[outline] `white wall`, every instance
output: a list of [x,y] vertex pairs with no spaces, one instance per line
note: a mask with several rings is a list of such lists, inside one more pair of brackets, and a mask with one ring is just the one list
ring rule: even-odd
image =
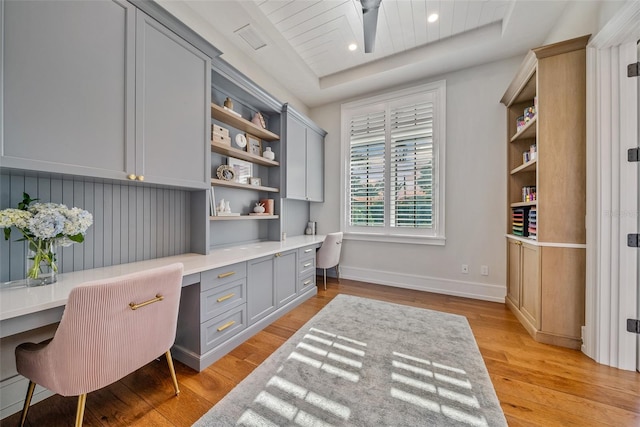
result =
[[[455,72],[402,86],[408,87],[427,82],[445,79],[447,84],[446,201],[446,246],[438,246],[365,242],[345,239],[341,263],[342,277],[391,285],[498,301],[503,301],[506,293],[506,174],[506,109],[499,101],[523,59],[518,57]],[[318,232],[322,234],[340,229],[340,183],[338,165],[340,161],[340,102],[311,109],[310,117],[328,132],[325,142],[325,203],[311,203],[311,219],[318,222]],[[489,265],[489,276],[480,276],[480,265]],[[461,264],[469,264],[469,274],[461,274]]]

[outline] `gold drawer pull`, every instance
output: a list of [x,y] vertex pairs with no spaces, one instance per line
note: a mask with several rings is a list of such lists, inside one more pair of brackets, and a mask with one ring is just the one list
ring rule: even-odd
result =
[[310,284],[311,282],[312,284],[312,279],[308,279],[307,281],[303,282],[303,285],[306,286]]
[[231,276],[235,274],[235,271],[231,271],[231,272],[222,273],[217,276],[220,279],[225,278]]
[[303,252],[308,253],[310,252],[314,249],[311,248],[309,249],[307,249]]
[[217,331],[220,332],[235,324],[235,321],[233,320],[217,328]]
[[156,297],[147,301],[137,304],[133,302],[129,303],[129,305],[132,310],[136,310],[137,309],[156,302],[162,301],[164,298],[161,294],[157,294]]
[[277,253],[276,252],[275,257],[280,257],[283,255],[281,253]]
[[312,263],[310,262],[305,264],[304,263],[303,267],[308,267],[312,265]]
[[219,303],[231,298],[236,295],[234,294],[236,293],[231,293],[229,294],[224,296],[217,299],[217,303],[218,301]]

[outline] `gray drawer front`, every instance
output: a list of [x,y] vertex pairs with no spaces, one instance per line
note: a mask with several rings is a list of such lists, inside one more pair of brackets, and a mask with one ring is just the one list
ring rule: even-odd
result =
[[218,286],[236,281],[239,279],[246,277],[246,263],[244,262],[239,263],[214,269],[206,271],[201,273],[201,291],[203,292]]
[[244,329],[246,326],[246,306],[242,305],[220,315],[206,322],[201,325],[201,333],[202,353],[207,352]]
[[307,258],[309,259],[300,260],[298,264],[298,273],[299,277],[304,276],[311,272],[315,272],[315,268],[316,259],[314,258]]
[[312,258],[315,258],[316,252],[316,245],[312,245],[314,246],[309,246],[303,247],[298,249],[298,259],[300,260]]
[[200,308],[201,316],[201,322],[206,321],[234,307],[242,305],[246,302],[246,278],[240,278],[240,279],[230,283],[217,286],[212,289],[201,293],[201,304]]
[[303,293],[309,288],[314,287],[316,283],[315,284],[316,279],[315,270],[312,274],[302,277],[298,279],[298,283],[297,292],[298,294]]

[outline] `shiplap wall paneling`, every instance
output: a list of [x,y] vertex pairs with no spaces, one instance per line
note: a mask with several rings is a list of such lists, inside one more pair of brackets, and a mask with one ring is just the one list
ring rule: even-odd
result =
[[[58,249],[58,265],[61,273],[101,267],[174,255],[190,252],[190,191],[114,183],[86,182],[80,180],[3,174],[0,181],[0,208],[16,207],[25,192],[43,202],[63,203],[70,207],[80,207],[92,213],[94,222],[87,232],[84,243]],[[21,236],[14,228],[10,241],[0,240],[0,281],[24,279],[26,250],[24,243],[15,241]]]

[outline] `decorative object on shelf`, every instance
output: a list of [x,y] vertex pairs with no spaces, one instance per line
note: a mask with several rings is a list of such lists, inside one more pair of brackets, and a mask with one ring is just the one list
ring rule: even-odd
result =
[[219,179],[227,181],[234,181],[236,177],[236,175],[234,169],[229,165],[222,165],[217,168],[216,174],[218,178]]
[[28,193],[23,193],[23,200],[19,203],[17,209],[10,208],[0,211],[0,227],[4,229],[5,240],[9,240],[11,233],[11,227],[15,227],[24,236],[18,241],[26,241],[28,253],[27,257],[26,286],[37,286],[55,283],[57,279],[56,246],[69,246],[74,243],[82,243],[86,232],[93,222],[93,216],[87,211],[76,207],[70,208],[62,204],[48,203],[33,203],[39,199],[31,199]]
[[233,101],[228,97],[227,97],[224,102],[224,107],[228,109],[233,110]]
[[534,118],[536,114],[536,112],[535,107],[531,106],[524,109],[524,118],[525,122],[527,122]]
[[305,233],[307,235],[315,235],[316,233],[316,222],[314,221],[309,221],[306,228]]
[[263,155],[262,154],[262,143],[260,139],[248,133],[246,133],[247,143],[247,152],[254,155],[259,156]]
[[230,157],[228,159],[228,166],[234,170],[235,174],[235,181],[239,183],[245,184],[249,184],[250,179],[253,174],[253,164],[242,160]]
[[209,198],[210,204],[210,216],[217,216],[217,207],[215,199],[214,188],[212,185],[210,188],[210,200]]
[[247,139],[244,134],[237,134],[235,138],[235,142],[238,147],[244,149],[247,145]]
[[257,202],[256,202],[255,206],[253,209],[254,213],[265,213],[265,208],[263,203]]
[[265,148],[262,154],[262,157],[273,161],[275,158],[275,154],[271,149],[271,147],[265,147]]
[[517,132],[521,131],[522,129],[526,124],[524,117],[525,116],[519,116],[516,120]]
[[274,215],[274,199],[260,199],[260,203],[265,207],[265,213],[270,215]]
[[251,122],[264,129],[266,129],[266,124],[265,120],[263,116],[260,112],[256,112],[258,113],[255,113],[251,121]]
[[225,201],[224,212],[227,213],[231,213],[230,201],[226,200],[228,201]]
[[537,157],[537,146],[536,144],[532,144],[530,147],[530,160],[535,160]]
[[251,177],[250,180],[250,185],[259,186],[261,186],[262,185],[261,178],[257,177]]
[[212,142],[225,145],[230,146],[231,141],[228,129],[218,125],[214,124],[212,126]]
[[217,208],[219,214],[223,214],[224,213],[226,208],[226,204],[224,199],[221,199]]
[[523,202],[527,202],[536,201],[537,199],[536,187],[534,186],[524,186],[526,187],[522,187],[522,200]]

